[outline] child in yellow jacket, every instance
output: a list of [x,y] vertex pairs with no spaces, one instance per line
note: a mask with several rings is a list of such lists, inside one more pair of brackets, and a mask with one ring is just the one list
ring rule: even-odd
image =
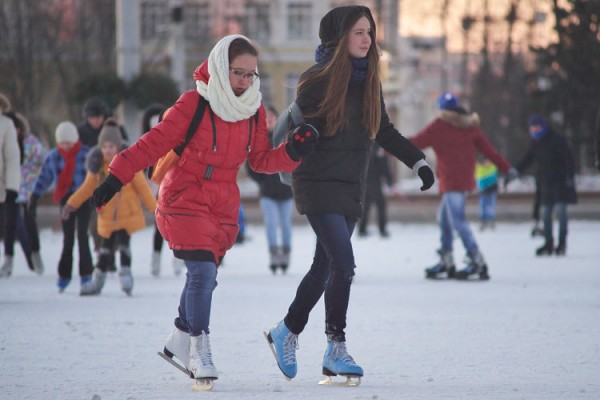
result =
[[[142,172],[138,172],[132,181],[127,185],[108,203],[98,213],[98,232],[101,238],[100,254],[96,267],[96,272],[93,279],[81,287],[80,295],[99,295],[105,283],[108,268],[114,264],[116,244],[120,253],[120,269],[119,276],[122,290],[130,296],[133,286],[133,278],[131,272],[131,262],[130,237],[132,233],[145,228],[145,220],[140,200],[148,210],[154,212],[156,205],[156,201]],[[90,151],[86,161],[87,173],[84,183],[69,199],[63,209],[61,215],[63,220],[88,200],[97,186],[101,183],[107,173],[109,165],[113,158],[124,146],[121,134],[117,122],[109,118],[100,132],[98,145]]]

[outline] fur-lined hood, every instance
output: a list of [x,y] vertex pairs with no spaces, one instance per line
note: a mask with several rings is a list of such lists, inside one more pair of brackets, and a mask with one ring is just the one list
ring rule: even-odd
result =
[[[87,155],[86,160],[86,169],[90,172],[95,174],[100,172],[101,168],[103,167],[104,161],[102,152],[98,144],[91,149]],[[128,146],[126,145],[122,145],[120,151],[125,150]]]
[[448,110],[440,110],[439,119],[448,123],[460,129],[467,129],[475,126],[479,126],[480,122],[480,119],[477,113],[474,112],[470,113],[461,113],[460,111]]

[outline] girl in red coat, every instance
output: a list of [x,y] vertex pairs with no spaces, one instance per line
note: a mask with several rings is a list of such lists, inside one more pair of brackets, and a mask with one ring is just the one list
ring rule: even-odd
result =
[[234,244],[238,231],[238,215],[240,196],[236,178],[239,169],[247,158],[252,169],[262,173],[291,172],[296,168],[301,157],[313,151],[316,135],[296,135],[293,140],[272,150],[268,140],[264,108],[261,103],[260,82],[257,70],[258,52],[248,39],[241,35],[229,35],[220,40],[212,50],[207,61],[201,64],[194,73],[197,88],[184,93],[161,122],[144,135],[134,144],[115,157],[110,166],[110,173],[93,195],[93,203],[99,208],[133,178],[134,174],[152,164],[183,141],[201,96],[209,103],[197,130],[185,148],[177,165],[167,173],[161,184],[156,212],[157,226],[177,258],[185,260],[187,273],[173,333],[166,339],[165,354],[170,357],[175,356],[197,380],[210,381],[217,378],[217,371],[213,364],[209,341],[209,327],[212,293],[217,284],[217,268],[226,252]]

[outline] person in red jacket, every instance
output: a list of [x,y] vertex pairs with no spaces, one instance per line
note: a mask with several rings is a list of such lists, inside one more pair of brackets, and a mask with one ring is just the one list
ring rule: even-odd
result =
[[[481,153],[493,163],[504,174],[514,177],[517,173],[507,160],[498,153],[484,135],[479,126],[479,118],[477,114],[468,112],[458,104],[458,99],[450,93],[444,93],[437,100],[440,111],[439,116],[410,140],[420,149],[431,147],[436,154],[439,191],[442,195],[438,213],[438,221],[441,231],[441,247],[438,251],[441,259],[439,263],[426,270],[426,278],[437,278],[444,275],[450,278],[467,279],[478,275],[481,280],[489,279],[488,268],[465,215],[465,202],[467,194],[476,188],[474,174],[477,152]],[[456,230],[462,241],[465,248],[467,265],[464,269],[457,271],[453,259],[453,230]]]
[[212,361],[209,339],[209,327],[212,293],[217,284],[217,269],[227,250],[233,246],[238,232],[238,212],[240,205],[240,194],[236,179],[239,170],[247,159],[253,170],[264,173],[291,172],[298,166],[301,158],[313,152],[318,133],[305,126],[295,131],[288,141],[273,150],[269,143],[265,118],[265,110],[261,102],[260,81],[257,71],[258,51],[248,38],[241,35],[229,35],[220,40],[211,51],[208,59],[195,70],[196,89],[184,93],[161,122],[113,159],[106,179],[93,193],[93,202],[96,207],[102,207],[139,171],[149,166],[183,141],[201,96],[209,103],[196,132],[183,151],[177,165],[167,172],[161,183],[155,216],[158,228],[176,257],[185,260],[187,273],[173,333],[168,336],[164,351],[167,357],[175,356],[196,379],[212,388],[212,379],[217,379],[217,371]]

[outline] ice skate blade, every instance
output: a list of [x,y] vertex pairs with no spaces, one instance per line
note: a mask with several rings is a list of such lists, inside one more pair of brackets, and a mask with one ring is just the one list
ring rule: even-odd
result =
[[478,274],[467,276],[462,276],[458,275],[454,278],[459,281],[473,282],[482,281],[486,281],[490,279],[490,275],[486,273],[487,274]]
[[[279,364],[277,361],[277,355],[274,347],[272,343],[273,343],[272,339],[271,339],[270,335],[267,331],[263,331],[264,335],[271,350],[275,359],[277,365],[279,368]],[[291,381],[291,378],[286,375],[283,372],[280,367],[280,370],[283,374],[285,379],[289,381]]]
[[196,391],[210,391],[213,389],[214,385],[214,379],[212,378],[198,378],[192,386],[192,389]]
[[350,387],[355,387],[360,385],[361,381],[361,376],[355,375],[341,375],[346,378],[346,381],[335,381],[329,376],[325,376],[325,379],[319,381],[319,385],[329,386]]
[[191,378],[193,378],[193,374],[186,368],[181,365],[174,360],[163,352],[158,352],[157,354],[162,358],[178,369],[185,374]]

